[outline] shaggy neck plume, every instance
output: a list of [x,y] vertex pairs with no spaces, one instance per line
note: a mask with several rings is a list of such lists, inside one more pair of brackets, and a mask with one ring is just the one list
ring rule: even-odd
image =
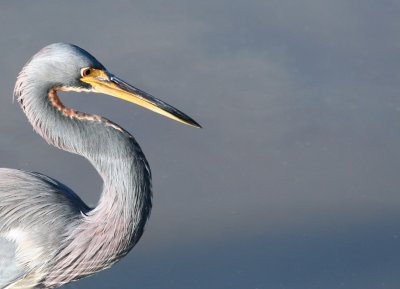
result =
[[123,256],[134,246],[141,236],[151,209],[151,175],[149,167],[144,155],[134,138],[127,132],[117,125],[102,117],[78,112],[64,106],[58,97],[57,92],[61,87],[54,84],[43,83],[39,84],[40,80],[30,77],[28,64],[18,78],[14,94],[17,98],[34,129],[49,143],[63,150],[81,155],[89,160],[97,170],[103,179],[104,185],[98,206],[75,220],[77,226],[71,226],[71,230],[65,233],[69,238],[65,240],[64,248],[58,255],[56,265],[43,283],[49,287],[58,286],[94,273],[108,267]]

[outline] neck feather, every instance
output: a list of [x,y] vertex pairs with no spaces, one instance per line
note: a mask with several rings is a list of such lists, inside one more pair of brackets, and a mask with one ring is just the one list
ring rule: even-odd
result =
[[[104,185],[98,206],[81,217],[77,225],[69,232],[70,236],[66,242],[65,248],[60,254],[60,260],[47,280],[48,285],[55,284],[63,284],[108,267],[124,255],[134,246],[141,236],[151,209],[151,173],[144,155],[133,136],[117,125],[102,117],[78,112],[64,106],[57,95],[57,87],[48,88],[39,86],[25,87],[17,83],[15,93],[24,111],[35,130],[49,143],[63,150],[81,155],[89,160],[97,170],[103,179]],[[65,274],[58,274],[61,270]]]

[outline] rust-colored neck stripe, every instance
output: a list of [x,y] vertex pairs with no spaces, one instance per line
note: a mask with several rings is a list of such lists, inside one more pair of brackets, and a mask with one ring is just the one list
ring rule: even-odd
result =
[[57,93],[57,90],[62,90],[62,88],[53,88],[49,90],[48,96],[49,100],[52,106],[64,115],[64,116],[81,120],[97,121],[101,121],[100,117],[96,115],[92,115],[80,112],[73,109],[65,106],[61,101]]
[[110,127],[122,132],[126,131],[116,124],[102,117],[97,115],[93,115],[77,111],[71,108],[65,106],[61,101],[57,93],[57,90],[72,91],[81,91],[78,87],[77,89],[62,87],[56,87],[51,89],[48,93],[48,98],[51,105],[63,115],[72,119],[75,119],[83,121],[91,121],[102,122],[105,126]]

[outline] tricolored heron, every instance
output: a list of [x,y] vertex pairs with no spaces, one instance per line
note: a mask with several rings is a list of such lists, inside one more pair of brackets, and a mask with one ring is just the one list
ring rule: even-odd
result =
[[41,135],[48,143],[60,149],[83,156],[91,162],[103,179],[103,189],[98,205],[94,208],[89,208],[71,189],[59,182],[42,174],[11,169],[0,168],[0,288],[14,289],[19,288],[54,288],[89,275],[109,267],[128,253],[141,237],[152,206],[151,179],[150,169],[144,154],[132,135],[118,125],[100,116],[83,113],[64,106],[57,95],[57,91],[88,91],[108,94],[137,104],[168,117],[194,127],[201,127],[193,119],[162,101],[128,84],[112,74],[98,61],[86,51],[74,45],[61,43],[56,43],[43,48],[24,66],[17,79],[14,94],[35,131]]

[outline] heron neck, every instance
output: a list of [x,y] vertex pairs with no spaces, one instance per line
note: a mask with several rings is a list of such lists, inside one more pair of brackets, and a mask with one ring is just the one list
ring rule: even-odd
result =
[[103,191],[97,206],[83,217],[83,221],[76,233],[77,238],[88,230],[104,233],[92,236],[90,243],[95,243],[97,238],[112,238],[112,242],[117,247],[112,249],[116,256],[105,256],[101,258],[113,258],[126,253],[140,238],[151,209],[151,173],[146,159],[140,147],[132,136],[117,125],[102,117],[78,112],[64,106],[57,96],[56,89],[42,90],[42,98],[37,90],[32,92],[19,95],[19,100],[29,120],[37,132],[49,143],[63,150],[81,155],[89,160],[103,178]]

